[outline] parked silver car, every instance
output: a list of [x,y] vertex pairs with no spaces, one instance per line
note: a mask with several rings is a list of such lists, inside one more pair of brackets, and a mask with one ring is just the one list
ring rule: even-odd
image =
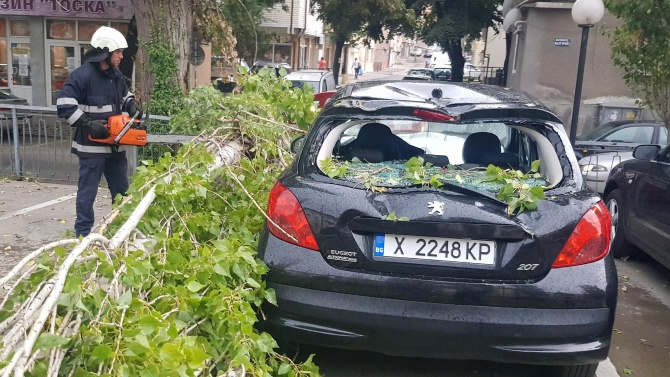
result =
[[615,166],[624,161],[632,159],[633,155],[632,151],[616,151],[606,153],[594,154],[584,157],[579,160],[580,169],[587,184],[591,189],[602,195],[603,193],[610,173]]

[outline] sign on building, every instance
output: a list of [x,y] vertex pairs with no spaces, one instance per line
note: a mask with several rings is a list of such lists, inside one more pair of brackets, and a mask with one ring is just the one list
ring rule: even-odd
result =
[[570,39],[568,38],[555,38],[554,42],[554,46],[570,46]]
[[0,0],[0,12],[2,15],[19,16],[38,16],[61,17],[86,18],[115,19],[130,19],[132,16],[132,11],[131,0],[115,0],[111,1],[101,0]]

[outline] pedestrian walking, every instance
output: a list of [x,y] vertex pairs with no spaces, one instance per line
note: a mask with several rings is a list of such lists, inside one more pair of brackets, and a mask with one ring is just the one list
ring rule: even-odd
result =
[[70,74],[57,99],[57,112],[59,117],[65,119],[75,129],[70,151],[79,158],[79,172],[76,202],[76,218],[74,226],[76,236],[88,236],[94,224],[94,210],[93,206],[97,193],[100,180],[104,173],[113,201],[118,194],[125,195],[129,185],[127,173],[127,162],[125,151],[119,151],[118,146],[96,142],[89,139],[89,135],[95,139],[107,138],[109,134],[106,124],[109,116],[118,115],[124,110],[133,115],[138,114],[139,119],[143,114],[133,94],[129,91],[124,77],[118,68],[123,57],[123,50],[128,47],[125,37],[118,31],[113,28],[102,26],[91,37],[91,48],[84,56],[82,65]]
[[352,66],[355,75],[355,79],[357,79],[360,73],[361,64],[356,57],[352,65]]
[[325,70],[327,67],[327,61],[323,58],[325,57],[321,57],[319,61],[318,62],[318,68],[321,70]]

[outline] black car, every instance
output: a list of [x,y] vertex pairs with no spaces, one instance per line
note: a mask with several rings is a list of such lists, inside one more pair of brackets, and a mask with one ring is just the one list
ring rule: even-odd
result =
[[612,216],[612,253],[614,257],[625,257],[633,254],[640,249],[644,251],[666,267],[670,269],[670,251],[667,247],[670,236],[670,147],[661,148],[657,145],[640,145],[634,149],[633,154],[634,158],[623,162],[613,169],[606,184],[603,196]]
[[[609,213],[602,200],[585,186],[576,159],[565,151],[571,146],[559,119],[536,100],[519,91],[478,84],[400,81],[370,82],[342,86],[325,106],[307,136],[296,140],[291,148],[298,154],[293,164],[279,178],[270,193],[267,228],[263,230],[259,244],[259,256],[269,267],[267,286],[275,290],[278,306],[265,308],[264,328],[281,340],[412,357],[471,359],[548,365],[563,376],[594,376],[597,364],[608,356],[617,297],[616,269],[609,251],[611,226]],[[484,179],[489,172],[532,172],[539,159],[540,170],[533,183],[520,183],[544,188],[547,199],[538,200],[536,209],[510,215],[508,203],[497,198],[499,187]]]
[[652,120],[623,120],[605,123],[589,132],[576,137],[574,150],[578,159],[594,154],[619,151],[632,151],[635,146],[642,144],[666,144],[667,136],[667,130],[663,124]]

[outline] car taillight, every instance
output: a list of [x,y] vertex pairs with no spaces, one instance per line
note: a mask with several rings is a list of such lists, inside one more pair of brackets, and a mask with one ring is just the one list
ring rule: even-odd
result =
[[449,121],[453,121],[456,119],[449,115],[439,112],[426,110],[416,109],[413,112],[414,115],[417,116],[423,120],[430,121],[436,121],[440,122]]
[[592,263],[605,257],[609,251],[611,234],[611,218],[608,210],[602,200],[584,214],[578,223],[551,268],[558,268],[574,266]]
[[274,236],[286,242],[314,250],[318,250],[319,248],[313,233],[300,204],[297,199],[284,185],[277,181],[271,191],[269,196],[268,215],[271,221],[267,222],[268,229]]

